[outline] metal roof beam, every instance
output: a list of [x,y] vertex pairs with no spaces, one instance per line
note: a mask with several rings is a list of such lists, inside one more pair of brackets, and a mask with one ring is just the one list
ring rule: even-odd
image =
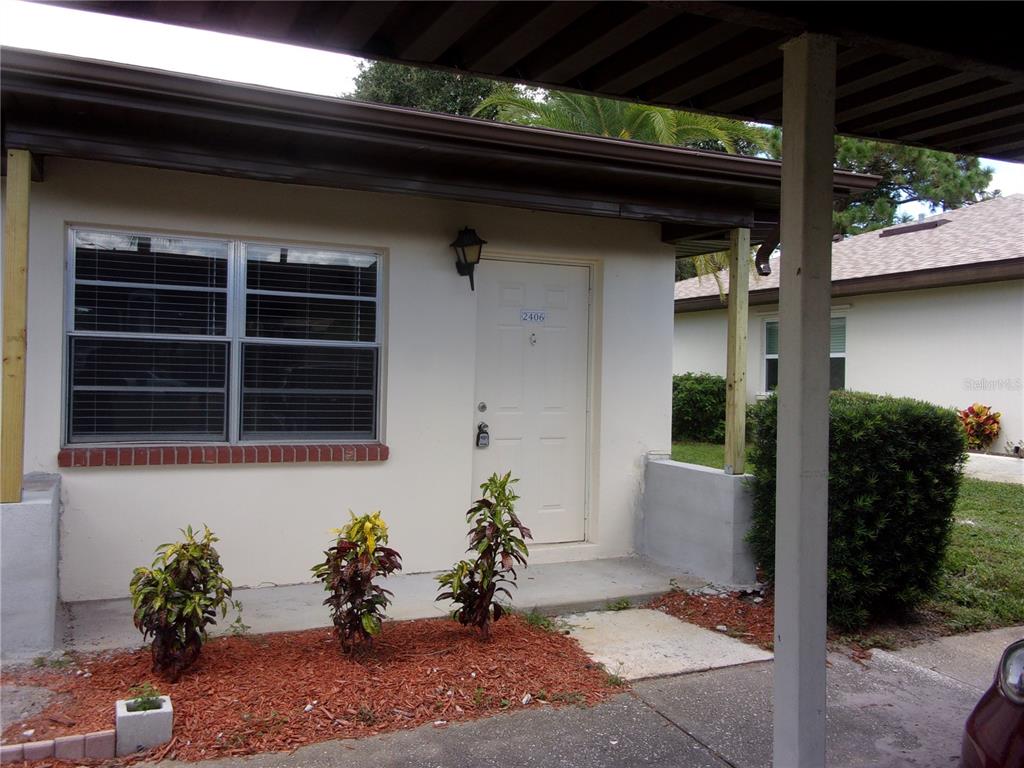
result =
[[963,146],[970,146],[987,141],[989,139],[997,139],[1018,133],[1021,125],[1021,119],[1019,115],[1012,115],[980,125],[974,125],[944,134],[934,136],[933,140],[939,143],[947,144],[956,143]]
[[[663,6],[652,7],[633,4],[603,3],[593,10],[581,23],[572,25],[561,32],[521,63],[520,70],[527,79],[544,82],[566,82],[575,80],[579,75],[662,26],[675,15]],[[592,26],[587,23],[595,15]],[[594,29],[602,30],[595,35]]]
[[[322,28],[323,46],[332,49],[339,47],[351,49],[360,49],[367,46],[395,8],[398,3],[385,1],[376,3],[351,2],[334,24]],[[258,9],[262,4],[258,3],[245,4]]]
[[955,112],[960,109],[1022,91],[1021,86],[1004,84],[999,81],[988,79],[984,81],[976,81],[969,87],[962,86],[930,97],[923,97],[891,107],[883,112],[852,121],[846,128],[852,131],[859,130],[868,130],[878,133],[902,126],[914,125],[928,118],[941,118],[942,115]]
[[888,84],[899,80],[904,77],[927,69],[929,65],[915,61],[899,62],[893,66],[878,68],[872,68],[862,76],[837,84],[836,89],[836,98],[841,99],[872,88],[881,84]]
[[862,99],[860,104],[846,107],[837,104],[836,122],[841,125],[851,120],[879,113],[890,107],[902,105],[917,98],[946,91],[959,86],[977,82],[982,79],[972,73],[956,73],[945,77],[936,79],[929,78],[919,84],[908,87],[898,83],[894,93],[884,96],[869,94],[867,98]]
[[711,89],[746,75],[751,72],[775,64],[781,72],[782,51],[776,45],[780,38],[767,37],[759,32],[756,36],[760,42],[751,50],[749,49],[755,43],[749,34],[743,36],[747,53],[735,56],[727,56],[717,67],[709,67],[705,73],[681,83],[677,73],[657,79],[644,86],[641,90],[644,99],[658,103],[683,106],[692,99]]
[[572,2],[574,3],[499,4],[495,12],[494,24],[487,24],[489,34],[481,34],[469,42],[461,52],[465,68],[483,74],[502,75],[593,7],[594,2]]
[[1024,140],[1019,137],[1003,142],[987,142],[978,144],[970,143],[964,145],[965,151],[971,154],[979,154],[983,152],[1002,153],[1015,156],[1019,160],[1024,158]]
[[[633,45],[585,74],[583,81],[593,90],[608,94],[624,94],[670,70],[678,70],[703,54],[727,43],[744,33],[744,28],[700,19],[697,24],[688,19],[670,25]],[[684,34],[696,26],[698,31]]]
[[[931,120],[923,121],[923,127],[918,130],[907,130],[901,131],[901,136],[908,141],[921,141],[925,139],[932,141],[932,137],[943,134],[955,129],[977,126],[982,118],[974,111],[966,110],[960,113],[965,115],[959,119],[946,119],[941,121]],[[984,115],[986,121],[1005,116],[1024,113],[1024,102],[1018,94],[987,102],[989,106]]]
[[425,17],[421,16],[411,20],[401,32],[395,34],[394,49],[396,56],[410,60],[429,61],[440,57],[488,13],[493,9],[496,3],[486,2],[475,2],[467,3],[453,2],[441,9],[426,4],[421,7],[428,11]]

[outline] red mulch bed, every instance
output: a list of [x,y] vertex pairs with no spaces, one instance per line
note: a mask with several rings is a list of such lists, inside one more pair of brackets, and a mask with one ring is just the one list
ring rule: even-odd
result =
[[169,749],[155,750],[155,756],[189,760],[287,750],[328,739],[361,737],[433,723],[439,725],[478,718],[508,709],[521,709],[524,695],[532,695],[531,707],[562,703],[594,704],[621,690],[611,687],[605,672],[592,663],[572,638],[532,627],[514,615],[495,624],[490,642],[482,642],[475,632],[447,619],[387,623],[371,651],[353,659],[341,653],[329,629],[266,635],[216,638],[206,644],[199,663],[176,683],[163,682],[153,674],[148,650],[75,656],[75,666],[92,674],[88,677],[69,670],[24,669],[4,674],[3,683],[43,685],[61,694],[50,708],[25,722],[12,725],[4,734],[6,744],[27,740],[20,735],[25,728],[36,729],[32,741],[113,727],[114,699],[125,698],[132,686],[149,681],[171,697],[175,711],[174,741]]
[[762,595],[739,592],[731,592],[723,596],[713,595],[691,594],[684,591],[674,591],[653,599],[647,607],[662,611],[682,620],[714,631],[719,626],[726,626],[725,634],[768,650],[773,650],[774,624],[774,606],[771,594],[764,594],[762,602],[754,603],[753,599]]

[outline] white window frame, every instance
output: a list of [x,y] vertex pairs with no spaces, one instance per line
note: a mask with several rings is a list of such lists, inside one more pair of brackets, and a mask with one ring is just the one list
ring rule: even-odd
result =
[[[61,352],[62,380],[61,403],[61,446],[75,448],[150,445],[202,445],[206,446],[288,444],[353,444],[383,442],[384,415],[385,333],[384,293],[386,264],[386,250],[279,238],[235,236],[110,225],[74,223],[66,226],[64,309]],[[137,439],[84,441],[70,441],[71,393],[71,340],[76,337],[142,339],[162,341],[207,341],[227,344],[226,441],[189,436],[141,436]],[[78,331],[74,329],[76,276],[75,265],[75,233],[79,231],[91,231],[159,238],[176,237],[228,243],[226,299],[225,335],[136,334],[104,331]],[[358,347],[376,349],[373,435],[369,437],[337,437],[299,433],[268,435],[247,439],[241,438],[242,398],[242,348],[244,344],[346,348]],[[246,244],[301,249],[314,248],[374,257],[377,261],[375,308],[375,342],[280,338],[248,337],[245,331],[247,285]],[[154,284],[153,287],[177,288],[173,285]],[[296,293],[300,297],[320,295]],[[329,298],[354,298],[330,295]]]
[[[767,383],[767,360],[778,360],[778,353],[772,354],[767,353],[767,328],[769,323],[780,323],[777,313],[763,318],[760,336],[761,340],[761,371],[760,382],[762,386],[761,395],[767,395],[774,391],[769,389]],[[843,318],[846,330],[848,330],[848,315],[846,310],[833,310],[829,320]],[[829,358],[841,358],[845,360],[847,356],[845,342],[844,351],[840,353],[832,353],[830,344]],[[844,365],[844,390],[845,388],[846,370]]]

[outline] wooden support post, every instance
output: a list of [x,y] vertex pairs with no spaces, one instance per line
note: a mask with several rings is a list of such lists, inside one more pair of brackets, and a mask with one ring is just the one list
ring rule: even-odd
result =
[[726,389],[725,453],[724,470],[726,474],[738,475],[744,473],[746,442],[746,386],[750,249],[750,229],[738,228],[730,232],[728,315]]
[[27,279],[29,224],[29,197],[33,160],[28,150],[7,150],[7,176],[5,198],[3,236],[2,353],[2,377],[0,381],[0,495],[0,502],[21,502],[22,496],[24,450],[25,368],[27,330]]
[[832,178],[836,56],[836,43],[829,37],[807,33],[784,44],[782,181],[781,212],[779,403],[776,487],[775,617],[773,729],[775,768],[822,768],[825,764],[826,720],[826,635],[829,390],[829,336],[831,289]]

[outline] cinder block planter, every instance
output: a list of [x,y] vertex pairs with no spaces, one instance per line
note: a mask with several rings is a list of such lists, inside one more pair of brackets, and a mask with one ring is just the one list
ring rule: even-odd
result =
[[116,756],[123,756],[160,745],[170,741],[173,727],[173,708],[169,696],[160,696],[161,709],[132,711],[133,699],[116,701]]

